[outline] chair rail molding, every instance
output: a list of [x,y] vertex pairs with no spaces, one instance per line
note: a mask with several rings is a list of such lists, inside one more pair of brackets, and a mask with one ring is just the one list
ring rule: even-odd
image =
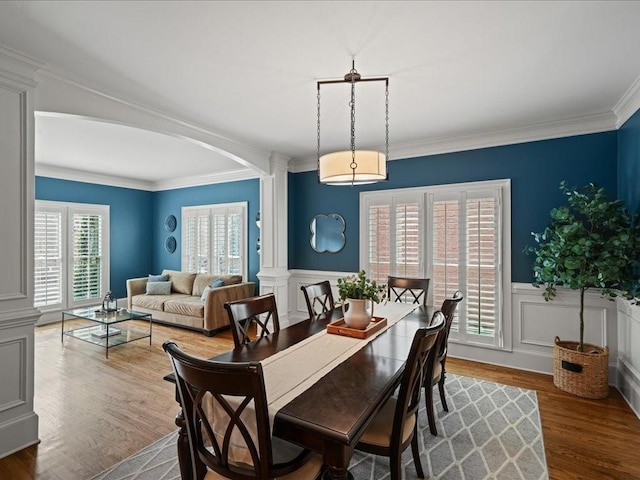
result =
[[0,458],[8,455],[38,442],[38,418],[34,411],[34,326],[41,314],[33,306],[33,239],[35,194],[34,189],[34,123],[33,94],[36,83],[34,77],[41,63],[19,53],[0,46],[0,123],[3,127],[0,131],[0,155],[4,172],[0,178],[0,202],[3,206],[0,216],[0,223],[3,229],[3,248],[0,252],[0,269],[3,273],[0,285],[0,386]]

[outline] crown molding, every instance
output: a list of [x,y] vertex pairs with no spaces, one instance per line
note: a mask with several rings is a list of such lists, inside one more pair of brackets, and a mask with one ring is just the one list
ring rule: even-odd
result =
[[221,183],[245,180],[261,177],[258,173],[250,169],[244,169],[215,174],[187,177],[157,182],[154,182],[152,190],[157,191],[168,190]]
[[140,190],[153,191],[153,182],[142,181],[130,178],[107,175],[98,174],[75,169],[64,168],[60,167],[43,164],[35,164],[35,176],[55,178],[59,179],[118,187],[136,189]]
[[[483,132],[465,136],[444,138],[393,146],[390,150],[389,160],[397,160],[493,147],[544,140],[615,130],[617,123],[617,116],[612,111],[595,114],[499,130]],[[294,173],[316,170],[317,166],[317,158],[313,157],[291,162],[290,171]]]
[[10,78],[15,81],[25,84],[33,88],[37,85],[34,79],[34,74],[44,67],[45,63],[41,61],[4,46],[0,45],[0,71],[2,71],[4,76]]
[[46,177],[72,181],[149,191],[159,191],[230,182],[258,178],[258,174],[250,169],[235,170],[218,174],[212,174],[179,178],[156,182],[145,181],[124,177],[91,173],[85,171],[38,164],[35,169],[35,176]]
[[619,128],[634,114],[640,109],[640,75],[623,95],[613,108],[613,112],[617,115],[617,128]]

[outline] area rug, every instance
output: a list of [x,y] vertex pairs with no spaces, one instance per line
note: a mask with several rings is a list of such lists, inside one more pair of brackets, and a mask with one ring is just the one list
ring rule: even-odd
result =
[[[536,392],[448,373],[446,384],[447,401],[450,412],[443,412],[438,398],[436,402],[438,436],[432,436],[429,431],[425,407],[419,411],[419,436],[423,469],[427,478],[443,480],[546,480],[548,476]],[[176,453],[177,433],[172,433],[91,479],[93,480],[181,480]],[[356,480],[389,480],[389,458],[355,452],[349,469]],[[417,478],[410,449],[406,449],[402,459],[405,480],[413,480]]]

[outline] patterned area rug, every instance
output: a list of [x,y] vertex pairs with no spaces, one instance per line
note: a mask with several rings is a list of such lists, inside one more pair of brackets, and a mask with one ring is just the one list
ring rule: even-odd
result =
[[[436,402],[438,437],[431,436],[428,427],[426,409],[422,408],[419,415],[421,454],[422,464],[427,478],[443,480],[476,480],[487,479],[510,480],[543,480],[548,478],[536,393],[532,391],[452,374],[448,374],[446,385],[449,412],[442,411],[439,398]],[[92,480],[181,480],[176,453],[176,433],[172,433],[97,476]],[[356,452],[350,466],[350,470],[356,480],[385,480],[389,478],[389,462],[387,458]],[[418,479],[409,447],[403,455],[404,475],[405,480]]]

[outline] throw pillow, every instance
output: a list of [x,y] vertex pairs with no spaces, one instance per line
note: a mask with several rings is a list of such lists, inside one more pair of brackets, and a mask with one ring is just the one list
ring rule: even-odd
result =
[[148,282],[165,282],[169,280],[169,275],[167,274],[163,274],[157,275],[149,274],[148,277]]
[[172,281],[156,281],[154,282],[147,282],[146,295],[171,295]]
[[206,301],[207,296],[209,291],[213,290],[211,286],[206,286],[201,296],[201,301]]
[[212,282],[210,286],[213,288],[216,288],[224,286],[225,284],[224,280],[217,278]]

